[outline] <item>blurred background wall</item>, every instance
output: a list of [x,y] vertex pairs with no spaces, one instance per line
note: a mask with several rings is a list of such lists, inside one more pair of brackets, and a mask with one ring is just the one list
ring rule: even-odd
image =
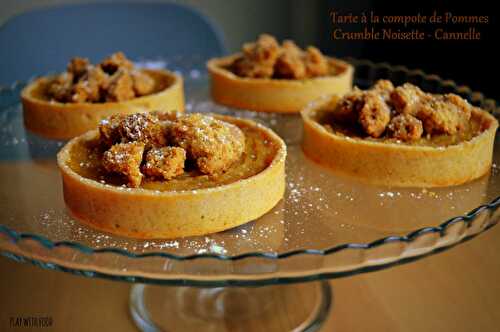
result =
[[[315,22],[322,1],[308,0],[181,0],[174,1],[160,0],[147,2],[174,2],[193,6],[209,17],[221,27],[225,34],[227,46],[230,51],[235,51],[239,49],[242,43],[254,39],[262,32],[269,32],[280,38],[293,38],[300,42],[313,43],[318,40],[318,27]],[[127,0],[0,0],[0,25],[12,16],[25,11],[46,6],[66,4],[83,3],[142,2]],[[298,21],[298,24],[291,24]]]
[[[472,2],[462,3],[455,1],[421,1],[411,6],[407,2],[382,0],[178,0],[173,2],[194,6],[220,26],[224,33],[227,47],[230,52],[238,50],[243,42],[254,40],[262,31],[273,34],[280,39],[291,38],[295,40],[302,46],[313,44],[319,46],[324,52],[341,57],[349,56],[406,65],[411,68],[420,68],[427,72],[435,73],[445,78],[455,79],[458,83],[469,85],[475,90],[483,91],[489,96],[500,99],[500,91],[496,88],[500,71],[496,51],[498,24],[497,11],[493,2],[478,0]],[[419,41],[334,41],[331,37],[333,27],[328,13],[334,8],[346,12],[358,13],[362,11],[376,10],[379,14],[402,15],[413,15],[418,12],[431,14],[433,10],[450,11],[462,15],[490,15],[490,24],[481,27],[482,37],[480,41],[437,41],[433,40]],[[0,0],[0,25],[13,15],[35,8],[52,5],[77,3],[120,2],[142,2],[139,0]],[[169,0],[156,0],[155,2],[165,2]],[[455,30],[466,28],[458,26]]]

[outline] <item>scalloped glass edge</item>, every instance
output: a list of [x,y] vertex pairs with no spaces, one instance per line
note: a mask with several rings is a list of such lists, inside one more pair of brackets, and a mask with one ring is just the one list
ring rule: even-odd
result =
[[187,287],[253,287],[279,285],[305,282],[309,282],[347,277],[363,273],[374,272],[396,266],[407,264],[429,256],[443,252],[472,239],[479,235],[484,231],[496,225],[495,223],[486,226],[481,232],[469,235],[452,244],[436,248],[424,254],[405,257],[386,263],[364,266],[350,270],[318,273],[313,274],[309,273],[301,276],[294,276],[276,277],[255,279],[249,280],[234,278],[211,280],[204,280],[181,278],[156,279],[135,275],[124,276],[111,274],[97,271],[67,267],[62,265],[23,256],[9,252],[0,252],[0,255],[19,263],[29,263],[42,269],[58,271],[89,278],[101,278],[113,281],[118,281],[134,283],[143,283],[162,285]]
[[[489,212],[493,215],[500,205],[500,195],[489,203],[479,206],[466,214],[450,218],[438,226],[421,228],[402,236],[387,236],[368,243],[347,243],[324,249],[302,249],[289,251],[284,253],[264,252],[251,252],[232,256],[222,254],[206,253],[182,256],[161,252],[134,253],[123,249],[113,248],[105,248],[95,249],[77,242],[69,241],[60,241],[54,242],[43,236],[30,233],[17,232],[4,225],[0,224],[0,234],[5,235],[13,244],[26,240],[31,240],[35,241],[47,249],[62,247],[77,250],[85,254],[111,253],[134,259],[154,257],[160,257],[180,261],[185,261],[208,258],[226,261],[235,261],[250,258],[262,258],[274,260],[284,259],[301,255],[309,255],[326,256],[349,249],[355,249],[368,250],[391,243],[411,243],[423,236],[429,234],[439,234],[439,238],[443,238],[450,227],[462,222],[468,229],[474,220],[484,213]],[[440,76],[433,74],[427,74],[419,69],[410,69],[404,66],[394,66],[384,62],[378,63],[363,59],[345,58],[344,60],[356,66],[356,71],[362,66],[368,67],[372,72],[387,71],[387,75],[381,75],[389,79],[399,73],[403,74],[407,77],[415,77],[438,84],[441,89],[451,90],[498,117],[498,109],[495,100],[486,98],[481,92],[472,91],[468,86],[458,85],[454,80],[443,80]],[[480,231],[464,237],[451,245],[439,246],[422,255],[405,257],[393,262],[364,267],[352,272],[340,272],[326,273],[319,278],[327,278],[372,271],[413,260],[421,256],[429,255],[441,250],[446,249],[471,238],[494,226],[499,221],[490,219]],[[115,277],[104,273],[67,268],[54,263],[44,262],[3,251],[2,255],[18,261],[27,261],[44,268],[53,269],[85,276],[97,276],[112,279],[124,280],[123,276]],[[18,81],[6,87],[0,85],[0,96],[8,95],[12,98],[18,98],[20,91],[27,83]],[[289,282],[314,280],[319,279],[311,276],[297,278],[289,277],[285,278]],[[144,281],[148,278],[129,276],[124,278],[131,281]],[[199,286],[216,284],[221,285],[220,281],[214,282],[198,282]],[[168,284],[176,284],[176,279],[169,279]],[[261,284],[269,284],[268,280],[260,279]],[[222,284],[229,285],[233,284],[230,279]],[[183,281],[179,280],[177,284],[182,285]],[[13,104],[8,104],[1,107],[6,107]],[[181,68],[180,73],[185,74]],[[241,285],[241,280],[236,282]]]

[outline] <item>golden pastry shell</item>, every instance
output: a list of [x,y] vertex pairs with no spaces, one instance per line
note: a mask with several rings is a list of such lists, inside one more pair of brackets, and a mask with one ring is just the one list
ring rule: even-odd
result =
[[336,95],[323,98],[311,104],[301,112],[304,128],[302,146],[304,153],[312,160],[337,172],[376,184],[383,185],[405,187],[435,187],[457,185],[471,181],[484,175],[490,170],[492,162],[493,148],[498,122],[490,113],[477,109],[473,109],[472,117],[481,122],[483,129],[478,135],[467,141],[444,147],[420,146],[398,143],[372,141],[337,135],[328,131],[314,119],[316,112],[326,109],[333,109],[340,98]]
[[354,67],[346,62],[333,58],[327,58],[331,66],[335,66],[339,71],[336,75],[312,78],[300,80],[257,78],[244,78],[236,75],[227,69],[240,55],[236,54],[230,56],[208,60],[207,66],[211,81],[211,94],[214,101],[225,106],[262,112],[297,113],[310,102],[324,95],[335,94],[344,94],[352,90]]
[[58,154],[58,164],[62,174],[64,197],[67,207],[75,218],[97,229],[123,236],[138,238],[174,238],[214,233],[235,227],[258,218],[270,210],[282,199],[285,189],[285,171],[286,145],[273,131],[252,121],[217,115],[217,118],[237,125],[250,126],[259,130],[278,146],[275,156],[266,169],[255,175],[232,183],[206,189],[173,191],[158,191],[139,188],[127,188],[105,184],[80,176],[68,164],[71,149],[76,145],[88,140],[96,139],[98,131],[91,131],[68,142]]
[[61,103],[43,98],[45,88],[51,77],[44,77],[37,79],[24,88],[20,95],[23,107],[23,115],[25,127],[36,134],[53,139],[69,139],[82,134],[97,127],[101,119],[108,117],[114,114],[130,114],[139,112],[158,111],[166,112],[171,111],[184,112],[184,102],[183,81],[181,76],[166,70],[156,70],[142,69],[142,71],[154,79],[156,83],[166,86],[161,90],[152,94],[121,102],[91,103]]

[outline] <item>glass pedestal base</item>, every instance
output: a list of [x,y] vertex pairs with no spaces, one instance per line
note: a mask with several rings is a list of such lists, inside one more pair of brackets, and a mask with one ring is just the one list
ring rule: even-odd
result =
[[139,329],[145,332],[162,331],[259,331],[267,330],[280,331],[316,331],[328,316],[332,301],[332,293],[328,282],[324,281],[306,283],[258,287],[222,287],[214,288],[174,287],[138,284],[132,287],[130,298],[130,311],[134,321]]

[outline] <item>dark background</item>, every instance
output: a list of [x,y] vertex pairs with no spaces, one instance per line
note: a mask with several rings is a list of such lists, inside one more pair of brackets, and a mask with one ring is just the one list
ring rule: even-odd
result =
[[[301,46],[317,45],[328,54],[341,57],[349,56],[402,65],[412,68],[419,68],[429,73],[437,74],[446,79],[452,79],[461,84],[470,86],[474,90],[483,92],[488,96],[500,101],[500,91],[497,87],[496,77],[500,74],[496,51],[498,24],[498,14],[493,1],[473,0],[462,3],[458,1],[422,1],[351,0],[181,0],[175,2],[194,7],[208,17],[223,30],[229,53],[237,51],[244,42],[255,40],[258,35],[265,32],[273,34],[279,39],[292,38]],[[490,23],[486,25],[475,25],[481,31],[482,39],[478,41],[335,41],[331,38],[333,27],[328,13],[334,8],[346,12],[358,13],[373,10],[380,15],[413,15],[419,12],[429,15],[435,10],[442,13],[448,11],[460,15],[489,15]],[[81,3],[86,0],[0,0],[0,25],[14,15],[45,6]],[[87,0],[95,3],[144,2],[137,0]],[[447,26],[449,30],[459,31],[468,28],[460,26]],[[153,0],[157,2],[166,2],[170,0]],[[351,28],[359,30],[360,24]],[[340,28],[348,28],[346,24]],[[427,27],[432,30],[436,27]],[[420,28],[426,26],[414,26]]]
[[[498,24],[497,10],[489,3],[475,0],[462,4],[457,1],[410,2],[406,1],[397,2],[376,0],[368,1],[325,0],[323,4],[321,24],[322,32],[320,46],[327,53],[336,55],[370,59],[376,62],[385,62],[404,65],[410,68],[419,68],[428,73],[434,73],[446,79],[452,79],[461,84],[470,86],[474,90],[484,92],[487,97],[500,100],[500,92],[497,85],[496,79],[500,73],[498,68],[498,56],[496,51]],[[333,25],[328,14],[334,7],[337,11],[358,13],[372,10],[380,15],[414,15],[418,13],[430,15],[435,10],[441,13],[448,11],[458,15],[488,15],[490,24],[473,24],[481,33],[481,40],[465,41],[460,40],[438,41],[434,40],[414,41],[345,41],[333,40],[331,36]],[[452,31],[466,31],[469,25],[448,25],[445,29]],[[413,27],[427,30],[432,33],[437,26],[418,25]],[[348,28],[348,25],[337,25],[342,28]],[[400,26],[390,25],[395,29]],[[359,24],[355,29],[360,30]],[[403,30],[404,26],[399,27]]]

